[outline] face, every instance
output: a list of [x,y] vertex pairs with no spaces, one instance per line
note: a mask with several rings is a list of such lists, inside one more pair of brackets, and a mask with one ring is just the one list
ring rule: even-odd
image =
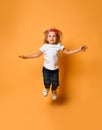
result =
[[47,38],[48,43],[52,44],[56,43],[57,39],[57,37],[55,33],[55,32],[52,31],[48,33]]

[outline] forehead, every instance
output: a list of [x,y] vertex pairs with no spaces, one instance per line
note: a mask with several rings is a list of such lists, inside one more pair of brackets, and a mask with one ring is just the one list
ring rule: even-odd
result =
[[57,34],[53,31],[51,31],[47,34],[50,35],[55,35]]

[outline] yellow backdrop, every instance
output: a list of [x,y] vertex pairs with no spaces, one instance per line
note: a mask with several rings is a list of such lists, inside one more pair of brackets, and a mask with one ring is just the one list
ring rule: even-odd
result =
[[[49,130],[102,130],[102,79],[102,57],[101,59],[102,52],[101,50],[102,46],[102,4],[101,0],[50,0],[52,1],[44,0],[5,0],[0,2],[0,66],[0,118],[0,129],[3,130],[42,130],[40,129]],[[58,90],[59,96],[57,102],[52,102],[51,97],[51,91],[46,99],[42,95],[43,84],[42,77],[42,73],[43,57],[36,59],[32,59],[22,60],[17,56],[23,54],[27,55],[37,51],[42,44],[43,40],[43,33],[46,29],[51,27],[55,27],[59,29],[63,32],[64,36],[62,42],[67,49],[75,49],[79,47],[83,44],[88,46],[88,51],[69,56],[67,56],[64,54],[60,53],[60,59],[59,63],[60,69],[60,86]]]

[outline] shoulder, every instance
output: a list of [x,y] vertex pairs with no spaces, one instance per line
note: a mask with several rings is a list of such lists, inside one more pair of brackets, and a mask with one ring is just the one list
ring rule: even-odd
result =
[[45,43],[43,44],[42,44],[40,48],[43,48],[47,46],[47,44]]
[[59,46],[65,46],[61,43],[57,43],[57,46],[61,47]]
[[42,52],[45,51],[46,47],[47,49],[47,44],[45,42],[40,48],[40,49]]

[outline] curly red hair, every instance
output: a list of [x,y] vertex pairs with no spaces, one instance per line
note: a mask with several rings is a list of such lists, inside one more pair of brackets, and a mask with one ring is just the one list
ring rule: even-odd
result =
[[57,43],[61,42],[61,38],[63,34],[59,29],[53,28],[51,28],[44,31],[45,40],[44,38],[44,43],[48,43],[47,38],[48,34],[50,33],[48,32],[55,32],[56,36],[57,36],[57,40],[56,43]]

